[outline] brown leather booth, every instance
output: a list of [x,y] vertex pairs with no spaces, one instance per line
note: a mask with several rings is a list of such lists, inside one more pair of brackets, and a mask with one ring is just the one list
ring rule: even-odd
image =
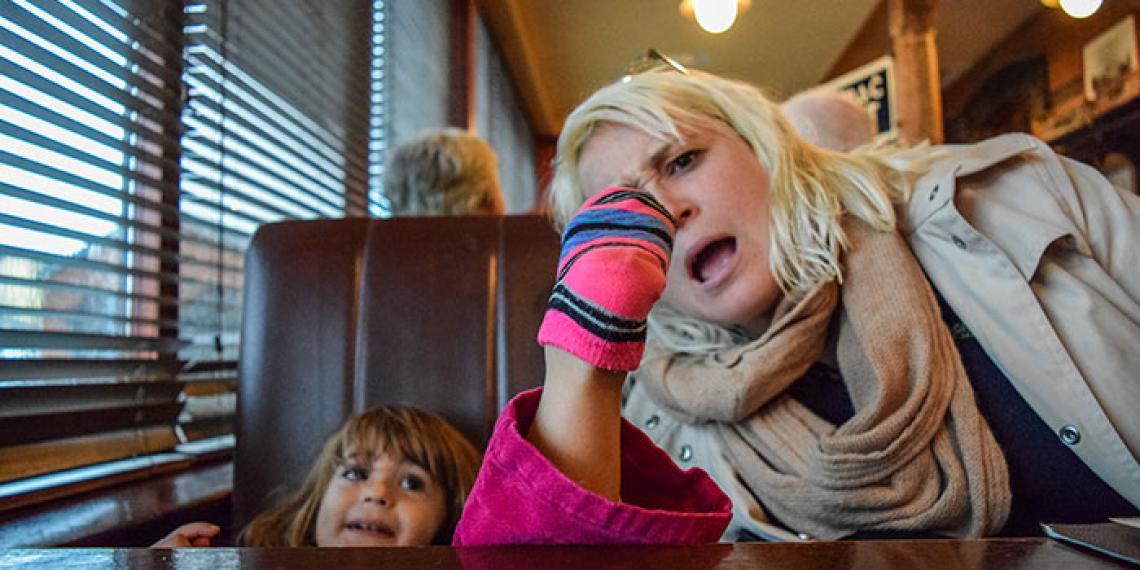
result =
[[294,221],[265,225],[255,234],[246,257],[234,473],[234,529],[239,529],[276,497],[273,492],[298,486],[325,439],[351,414],[381,403],[406,403],[432,410],[449,420],[476,443],[484,445],[499,410],[511,395],[541,383],[544,362],[535,338],[552,283],[559,250],[558,236],[540,216],[462,217]]

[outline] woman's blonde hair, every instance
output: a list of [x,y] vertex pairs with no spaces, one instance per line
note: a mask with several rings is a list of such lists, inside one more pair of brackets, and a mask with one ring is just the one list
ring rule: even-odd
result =
[[455,128],[422,132],[414,138],[394,148],[387,162],[384,180],[384,192],[393,216],[412,216],[482,214],[501,214],[505,211],[504,197],[500,186],[496,153],[485,140],[467,131]]
[[420,409],[404,406],[383,406],[370,409],[351,418],[328,439],[301,487],[282,502],[256,516],[240,533],[238,541],[242,546],[265,547],[316,546],[314,528],[321,501],[339,465],[343,463],[349,453],[364,449],[386,454],[398,455],[426,470],[444,491],[447,511],[444,523],[433,538],[433,544],[445,545],[449,544],[480,465],[482,456],[469,441],[442,418]]
[[[617,124],[635,129],[665,143],[682,143],[685,133],[717,125],[730,127],[749,145],[769,175],[770,240],[769,260],[772,273],[785,295],[797,299],[823,281],[843,278],[838,254],[846,242],[840,223],[842,214],[852,214],[878,229],[887,230],[896,227],[895,205],[908,202],[916,177],[928,168],[930,154],[924,146],[904,152],[896,149],[862,150],[848,154],[824,150],[803,141],[777,105],[752,85],[693,70],[684,74],[664,69],[627,77],[597,91],[569,115],[558,140],[550,196],[552,213],[558,225],[564,225],[586,199],[586,192],[599,190],[583,187],[578,171],[581,151],[597,128],[604,124]],[[706,352],[740,337],[723,328],[689,317],[663,306],[650,314],[650,334],[675,351]]]

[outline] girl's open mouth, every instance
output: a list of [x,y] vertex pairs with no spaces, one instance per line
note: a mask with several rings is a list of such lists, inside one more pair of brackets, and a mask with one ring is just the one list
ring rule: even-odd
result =
[[353,521],[346,524],[345,527],[350,530],[367,533],[390,538],[394,536],[394,531],[389,527],[383,524],[363,521]]

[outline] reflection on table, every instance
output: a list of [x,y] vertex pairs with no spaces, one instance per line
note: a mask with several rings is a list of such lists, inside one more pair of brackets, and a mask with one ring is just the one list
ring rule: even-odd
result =
[[329,549],[309,548],[285,549],[219,548],[165,550],[151,549],[18,549],[0,550],[0,568],[201,568],[213,570],[224,568],[415,568],[508,570],[518,568],[539,568],[543,570],[636,567],[656,570],[679,569],[747,568],[783,569],[850,568],[1119,568],[1113,560],[1046,539],[997,539],[960,541],[940,540],[722,544],[690,547],[668,546],[533,546],[462,548],[438,547],[371,549]]

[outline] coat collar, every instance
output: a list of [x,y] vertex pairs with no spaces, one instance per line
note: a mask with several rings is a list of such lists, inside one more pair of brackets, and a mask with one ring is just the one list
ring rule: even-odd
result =
[[[982,234],[993,240],[1027,280],[1033,276],[1046,249],[1059,238],[1070,236],[1069,245],[1082,252],[1088,249],[1080,235],[1070,224],[1064,222],[1065,217],[1056,215],[1054,201],[1040,199],[1040,176],[1022,178],[1014,185],[1007,184],[985,191],[993,197],[987,201],[986,215],[977,214],[967,222]],[[1047,161],[1053,154],[1046,143],[1025,134],[1007,134],[972,145],[945,145],[934,149],[941,154],[926,174],[919,179],[911,200],[900,213],[899,228],[905,234],[911,234],[942,208],[948,206],[957,210],[953,202],[961,179],[1007,163],[1009,168],[1017,168],[1017,163],[1008,163],[1011,159],[1029,154],[1039,155]],[[1003,231],[994,219],[1007,209],[1008,219],[1017,218],[1018,231]]]
[[1036,150],[1043,143],[1032,137],[1021,134],[1006,134],[971,145],[944,145],[933,148],[941,155],[918,181],[913,195],[907,206],[907,215],[900,220],[900,229],[905,233],[910,233],[931,215],[953,199],[955,179],[980,172],[1019,155]]

